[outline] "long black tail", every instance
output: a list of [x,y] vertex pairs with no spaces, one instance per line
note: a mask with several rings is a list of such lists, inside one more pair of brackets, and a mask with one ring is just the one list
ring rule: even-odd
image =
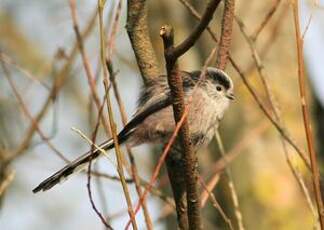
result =
[[[67,179],[69,176],[86,168],[87,164],[90,160],[95,160],[101,154],[99,150],[97,149],[92,152],[90,151],[82,155],[51,176],[39,184],[37,187],[33,189],[33,193],[36,193],[40,191],[44,191],[48,190],[57,184]],[[111,139],[99,145],[101,149],[107,150],[112,149],[114,146],[113,140]]]
[[[96,150],[92,153],[90,151],[81,156],[48,178],[42,182],[35,188],[33,190],[34,194],[40,191],[44,191],[48,190],[57,184],[66,179],[72,174],[76,172],[80,171],[85,168],[90,159],[96,159],[100,154],[100,150]],[[171,98],[166,94],[165,97],[160,98],[154,103],[150,106],[145,107],[140,113],[136,114],[133,118],[123,129],[118,135],[118,140],[119,144],[123,144],[131,135],[136,128],[138,124],[139,124],[146,118],[152,114],[172,104]],[[108,150],[113,148],[114,144],[112,139],[110,139],[99,146],[103,149]]]

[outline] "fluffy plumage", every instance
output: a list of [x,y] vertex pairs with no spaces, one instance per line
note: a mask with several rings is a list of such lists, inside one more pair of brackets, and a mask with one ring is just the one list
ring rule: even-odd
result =
[[[202,146],[209,143],[213,136],[214,132],[223,116],[225,111],[229,104],[229,100],[233,99],[233,85],[232,81],[227,74],[220,70],[209,67],[204,77],[200,71],[189,72],[181,71],[180,73],[183,79],[183,84],[185,95],[185,102],[190,104],[188,119],[191,139],[196,151]],[[166,76],[161,76],[148,82],[142,90],[141,95],[139,99],[137,111],[129,122],[118,135],[118,139],[120,144],[126,143],[135,146],[144,143],[153,143],[166,144],[174,131],[175,125],[172,108],[172,100],[167,82]],[[101,154],[97,149],[92,152],[87,152],[39,184],[33,191],[35,193],[39,191],[46,191],[65,179],[72,174],[83,169],[91,159],[95,159]],[[114,142],[110,139],[99,146],[103,149],[108,150],[114,147]]]

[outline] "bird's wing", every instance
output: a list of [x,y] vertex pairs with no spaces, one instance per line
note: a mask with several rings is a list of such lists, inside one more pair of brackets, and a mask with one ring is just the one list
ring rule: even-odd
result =
[[[171,105],[172,103],[172,98],[170,95],[170,91],[167,83],[166,78],[160,77],[156,79],[149,82],[146,86],[142,91],[139,103],[139,108],[132,119],[131,119],[118,135],[118,140],[119,144],[123,144],[134,131],[138,125],[142,123],[147,117]],[[100,151],[96,148],[94,151],[90,151],[82,155],[48,178],[39,184],[33,191],[35,193],[39,191],[45,191],[51,188],[60,182],[65,180],[71,175],[84,169],[87,164],[90,160],[94,160],[100,155]],[[181,71],[183,79],[183,84],[184,88],[188,89],[192,88],[197,81],[200,72],[192,72],[191,75],[194,77],[189,77],[190,75],[189,73]],[[106,150],[110,149],[114,147],[114,143],[112,139],[110,139],[101,144],[99,147]]]
[[[51,188],[57,184],[61,182],[66,180],[69,176],[86,168],[87,164],[90,160],[94,160],[100,155],[100,151],[96,148],[94,151],[90,151],[82,155],[68,164],[63,168],[52,175],[38,185],[33,191],[35,193],[39,191],[45,191]],[[170,105],[171,101],[169,97],[163,97],[158,100],[152,102],[134,116],[118,135],[118,140],[120,144],[124,143],[127,139],[132,133],[138,124],[139,124],[146,118],[152,114]],[[114,147],[114,143],[112,139],[110,139],[101,144],[100,148],[107,150]]]
[[119,134],[118,137],[121,143],[129,137],[129,136],[137,126],[137,125],[142,123],[147,117],[167,107],[172,104],[172,102],[171,97],[166,95],[166,96],[158,98],[155,100],[151,100],[145,105],[140,109],[138,111],[134,116],[127,124]]

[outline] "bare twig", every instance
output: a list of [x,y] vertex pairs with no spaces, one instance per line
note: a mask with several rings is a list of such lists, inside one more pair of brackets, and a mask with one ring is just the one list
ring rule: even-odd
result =
[[[91,187],[91,173],[92,159],[91,157],[88,165],[87,176],[87,189],[88,195],[92,208],[98,216],[99,217],[101,221],[107,229],[112,229],[112,228],[106,220],[102,214],[97,208],[93,199]],[[105,102],[105,100],[103,100],[102,104],[100,107],[98,114],[97,122],[94,130],[92,135],[91,152],[93,153],[95,148],[96,148],[95,142],[97,135],[100,122],[100,118],[101,118]],[[108,92],[109,91],[106,91],[106,95]]]
[[14,61],[11,57],[0,51],[0,57],[4,62],[13,66],[19,71],[26,77],[32,81],[37,83],[42,86],[42,87],[48,91],[50,91],[50,87],[44,82],[38,79],[38,77],[34,76],[26,69],[18,65],[15,60]]
[[144,83],[148,80],[157,76],[161,75],[158,62],[151,41],[149,34],[147,18],[147,7],[146,0],[128,0],[127,9],[127,23],[126,27],[135,55],[140,72],[141,72]]
[[[93,133],[92,138],[92,143],[95,143],[97,133],[99,126],[99,121],[101,120],[104,126],[107,135],[110,135],[110,128],[102,114],[105,100],[101,105],[95,83],[95,78],[93,72],[83,45],[83,39],[80,33],[77,18],[76,9],[76,5],[75,0],[71,0],[69,1],[73,25],[76,36],[78,47],[82,58],[83,64],[94,101],[96,105],[98,112],[98,122]],[[96,213],[102,222],[107,228],[112,229],[96,206],[93,199],[91,187],[91,166],[92,162],[90,158],[89,166],[88,164],[87,189],[89,198],[92,208]],[[93,152],[94,148],[94,144],[91,145],[91,151]]]
[[261,124],[257,125],[254,129],[250,130],[241,136],[245,136],[240,140],[242,141],[237,142],[235,146],[230,150],[226,153],[226,155],[221,158],[213,164],[212,169],[211,169],[214,174],[216,174],[220,173],[230,164],[242,153],[245,148],[249,146],[252,142],[254,142],[256,138],[262,134],[269,127],[268,123],[262,122]]
[[[224,220],[231,230],[235,230],[234,229],[233,225],[230,219],[226,214],[223,209],[220,205],[216,199],[216,198],[212,192],[212,189],[206,185],[202,178],[200,176],[200,182],[204,190],[204,191],[209,195],[205,197],[209,197],[211,201],[213,206],[218,210],[221,216]],[[215,179],[215,184],[216,184],[218,180],[216,181]],[[211,187],[213,187],[212,185]]]
[[[212,165],[211,170],[213,174],[212,178],[208,182],[207,186],[210,191],[212,191],[217,184],[218,181],[221,173],[226,168],[235,160],[252,141],[255,141],[255,138],[265,131],[268,126],[267,124],[263,122],[252,130],[249,130],[249,132],[242,135],[244,138],[240,141],[230,150],[223,156]],[[205,192],[201,193],[202,207],[204,207],[208,197],[208,194]]]
[[0,188],[0,199],[4,193],[13,180],[15,176],[15,171],[11,170],[10,171],[5,174],[7,175],[4,175],[4,179],[1,181]]
[[[120,96],[115,76],[116,74],[114,73],[111,61],[107,60],[107,67],[110,75],[111,81],[112,86],[116,100],[118,105],[119,111],[121,115],[123,125],[125,126],[127,123],[127,115],[125,111],[124,105]],[[137,192],[139,197],[141,197],[143,193],[141,187],[140,180],[136,164],[135,159],[132,152],[130,147],[126,145],[126,148],[127,152],[131,165],[131,174],[134,180],[135,186]],[[153,226],[152,221],[150,217],[146,203],[144,199],[142,207],[145,220],[146,226],[148,230],[153,229]]]
[[[216,67],[224,70],[228,59],[230,46],[232,38],[232,29],[234,17],[235,0],[226,0],[225,3],[222,25],[221,38],[220,38],[218,54],[216,62]],[[242,216],[239,205],[237,193],[234,184],[230,167],[226,167],[225,169],[228,180],[228,185],[230,190],[233,203],[234,204],[235,214],[238,224],[239,230],[245,230],[244,226]],[[226,156],[225,152],[220,135],[218,131],[216,131],[216,139],[222,156]]]
[[[235,211],[235,215],[237,219],[238,223],[238,226],[240,230],[244,230],[245,228],[243,223],[243,219],[242,214],[240,210],[238,198],[236,190],[234,184],[232,174],[230,167],[226,167],[225,169],[227,177],[228,177],[228,183],[229,189],[231,193],[231,196]],[[220,136],[218,130],[216,133],[216,139],[222,156],[224,156],[226,155],[224,147]]]
[[[114,119],[110,98],[109,93],[107,93],[106,98],[107,106],[109,117],[109,121],[111,129],[111,133],[113,138],[117,161],[117,171],[121,180],[121,182],[128,208],[128,212],[130,217],[133,229],[136,230],[137,226],[134,213],[132,206],[132,203],[127,184],[125,178],[123,168],[122,153],[120,149],[118,141],[116,125]],[[101,0],[98,0],[99,23],[100,35],[100,48],[101,64],[103,69],[104,77],[104,82],[105,90],[108,91],[109,89],[109,76],[108,78],[109,73],[106,64],[106,58],[105,49],[106,51],[105,42],[105,34],[103,30],[103,17],[102,17],[105,1]]]
[[[220,178],[220,173],[218,173],[208,182],[207,186],[204,182],[204,190],[201,195],[201,206],[204,207],[207,202],[208,199],[212,193],[213,190],[218,183]],[[202,180],[201,176],[200,179],[201,180]]]
[[[80,32],[78,24],[77,16],[75,6],[75,0],[70,0],[70,6],[73,25],[73,27],[76,37],[83,64],[84,70],[85,70],[89,86],[90,86],[91,93],[98,111],[99,111],[100,105],[101,105],[100,101],[95,82],[95,79],[91,65],[90,65],[88,57],[85,51],[83,39]],[[103,125],[108,136],[109,135],[110,137],[110,128],[104,116],[102,116],[101,119]]]
[[255,31],[251,37],[253,41],[255,41],[261,32],[266,26],[269,22],[272,17],[277,10],[278,7],[281,1],[282,0],[276,0],[275,2],[267,13],[266,13],[264,18]]
[[[260,56],[261,58],[265,57],[271,48],[275,43],[276,38],[277,38],[279,33],[278,33],[280,29],[283,25],[282,21],[283,21],[289,11],[289,7],[284,6],[281,10],[278,17],[277,17],[275,22],[273,24],[270,29],[271,31],[270,35],[266,38],[266,41],[265,41],[263,46],[260,49]],[[246,69],[246,74],[249,75],[249,73],[253,71],[255,67],[254,63],[250,63]],[[251,36],[251,39],[254,39],[255,43],[258,40],[260,33],[256,36],[255,34]],[[271,21],[270,20],[272,17],[267,20]],[[275,9],[278,10],[278,9],[279,8]],[[255,36],[257,37],[252,37]]]
[[308,112],[308,108],[306,96],[305,81],[305,74],[303,58],[303,41],[301,36],[299,18],[299,6],[298,1],[295,0],[292,4],[294,17],[296,41],[297,48],[298,70],[298,77],[300,96],[301,107],[303,116],[304,125],[309,153],[310,157],[311,164],[312,178],[317,207],[320,221],[321,229],[324,229],[324,208],[321,193],[320,181],[320,177],[319,170],[317,162],[316,155],[312,133],[310,125],[311,124],[310,119]]
[[181,43],[175,47],[172,47],[170,56],[177,58],[179,57],[189,50],[194,44],[208,25],[211,20],[216,9],[221,0],[210,0],[208,3],[204,13],[200,20],[199,24],[195,27],[190,35]]
[[216,63],[216,67],[220,69],[225,70],[226,65],[228,61],[229,52],[232,39],[232,31],[234,16],[235,4],[235,0],[225,0],[224,12],[223,14],[221,34],[217,56]]
[[[106,156],[106,152],[101,148],[95,144],[95,142],[97,135],[100,123],[100,119],[102,115],[103,109],[104,108],[106,95],[109,93],[106,90],[104,99],[101,105],[100,106],[96,123],[95,128],[92,134],[92,140],[90,140],[79,130],[75,128],[71,129],[75,131],[91,145],[91,150],[90,148],[91,153],[93,153],[95,148],[100,151]],[[94,211],[98,216],[103,224],[107,229],[112,229],[112,228],[106,220],[95,204],[92,194],[91,185],[91,175],[93,174],[91,170],[92,162],[92,158],[90,158],[90,160],[88,164],[87,177],[87,183],[86,185],[89,199],[91,206]],[[71,2],[71,7],[75,7],[75,5],[72,5],[76,2]],[[107,157],[109,160],[108,156]]]

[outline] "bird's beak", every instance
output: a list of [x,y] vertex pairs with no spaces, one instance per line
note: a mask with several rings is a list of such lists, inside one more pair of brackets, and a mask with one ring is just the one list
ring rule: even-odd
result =
[[225,95],[227,96],[226,97],[231,100],[235,100],[235,97],[233,93],[229,93]]

